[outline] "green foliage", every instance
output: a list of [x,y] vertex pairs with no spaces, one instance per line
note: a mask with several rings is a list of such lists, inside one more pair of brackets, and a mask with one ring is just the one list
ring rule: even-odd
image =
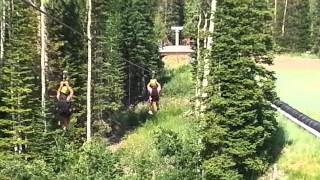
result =
[[166,41],[164,42],[174,44],[175,40],[174,32],[171,31],[171,27],[174,26],[183,26],[184,24],[184,0],[162,0],[158,1],[158,13],[159,13],[161,17],[160,16],[161,23],[164,27],[163,31],[165,34],[162,40]]
[[293,52],[304,52],[311,49],[311,41],[314,41],[314,39],[311,39],[311,19],[316,17],[310,15],[310,2],[304,0],[288,1],[287,11],[284,26],[284,34],[282,34],[282,30],[284,14],[285,4],[285,0],[279,0],[278,3],[277,15],[276,19],[277,19],[276,23],[274,27],[275,37],[276,43],[286,51]]
[[[124,36],[122,40],[121,53],[122,51],[123,58],[140,66],[150,71],[154,71],[159,74],[162,70],[163,64],[160,58],[158,50],[157,40],[154,27],[155,27],[154,21],[156,13],[156,1],[144,0],[131,0],[129,1],[124,1],[121,6],[123,10],[122,15],[122,24],[121,29]],[[151,76],[150,72],[146,72],[145,70],[138,68],[127,62],[125,71],[127,75],[125,81],[126,87],[126,101],[129,105],[143,99],[146,91],[145,87],[148,82],[147,82]]]
[[[57,123],[60,119],[54,116],[55,114],[56,101],[50,98],[51,97],[56,95],[56,91],[59,87],[59,83],[62,79],[63,71],[68,70],[68,79],[72,88],[75,90],[75,96],[72,101],[74,112],[73,117],[77,117],[76,119],[79,123],[84,121],[84,115],[83,109],[85,108],[86,66],[86,40],[80,35],[71,31],[67,28],[58,23],[51,18],[47,18],[46,21],[47,28],[48,50],[47,49],[48,57],[48,70],[47,77],[48,95],[46,98],[51,99],[48,102],[48,119],[51,130],[57,128]],[[48,1],[46,4],[46,11],[51,14],[60,19],[66,24],[70,26],[79,32],[83,32],[86,27],[83,19],[81,18],[85,16],[85,4],[83,1],[75,0],[62,0],[60,1]]]
[[203,141],[205,147],[202,153],[204,160],[204,171],[206,179],[247,179],[256,178],[267,169],[270,156],[270,140],[278,127],[275,118],[275,114],[269,103],[276,98],[273,74],[255,63],[254,59],[260,59],[263,63],[272,64],[272,57],[271,53],[273,46],[270,26],[271,14],[267,0],[252,1],[228,0],[218,2],[215,17],[215,31],[213,35],[214,42],[213,43],[211,59],[211,72],[209,80],[210,84],[208,89],[209,97],[206,101],[207,108],[205,112],[205,117],[201,118],[199,122],[202,129]]
[[123,70],[122,55],[120,51],[121,40],[123,39],[123,35],[119,33],[121,29],[121,16],[118,1],[113,0],[107,1],[102,0],[93,2],[93,20],[92,29],[96,30],[92,32],[94,38],[92,43],[93,51],[93,105],[92,110],[94,126],[100,126],[101,128],[106,125],[105,133],[98,132],[101,136],[105,136],[110,131],[107,124],[110,124],[110,119],[112,114],[119,111],[122,106],[122,100],[124,96],[123,84],[124,76]]
[[164,85],[163,89],[163,94],[167,96],[191,96],[193,88],[194,83],[193,85],[192,77],[189,76],[191,70],[190,66],[183,66],[178,69],[170,70],[169,73],[172,74],[170,75],[176,77]]
[[71,179],[115,179],[122,173],[122,169],[119,165],[119,161],[117,155],[111,152],[106,149],[106,145],[103,141],[105,140],[95,140],[89,143],[83,145],[83,146],[73,160],[72,164],[69,164],[69,167],[67,167],[63,175],[59,176],[62,178]]
[[38,180],[42,179],[44,180],[53,179],[52,174],[53,176],[53,170],[49,167],[47,165],[44,161],[40,160],[36,160],[29,162],[21,158],[14,158],[16,159],[6,160],[7,161],[0,160],[1,164],[0,167],[0,179],[27,179]]
[[35,160],[27,160],[18,157],[14,158],[0,159],[1,164],[0,177],[2,179],[71,179],[116,179],[122,175],[122,168],[120,167],[118,155],[110,152],[106,149],[107,147],[104,140],[96,139],[89,143],[85,144],[78,150],[72,145],[67,144],[67,142],[61,139],[56,141],[59,143],[51,150],[54,154],[53,159],[48,162],[41,160],[41,157]]
[[[193,37],[193,38],[197,36],[197,28],[200,17],[201,16],[202,16],[206,13],[208,14],[209,10],[209,2],[205,0],[185,0],[184,12],[185,20],[185,27],[184,32],[185,36],[189,37]],[[202,28],[203,26],[205,21],[203,16],[202,19],[201,26]]]
[[310,11],[311,23],[311,38],[312,52],[317,54],[320,55],[320,2],[316,0],[312,0],[310,1],[310,5],[311,13]]
[[154,141],[155,147],[160,156],[163,160],[163,167],[167,167],[165,168],[169,169],[160,174],[159,179],[200,179],[201,175],[200,164],[201,159],[199,154],[201,146],[196,143],[197,139],[187,139],[185,143],[179,136],[177,132],[167,129],[160,128],[154,131]]
[[36,46],[33,45],[37,43],[37,16],[24,2],[18,2],[13,4],[14,12],[7,17],[10,21],[10,28],[8,28],[10,37],[5,44],[5,60],[1,72],[0,82],[2,86],[0,93],[2,104],[0,104],[0,113],[4,115],[0,119],[0,149],[3,151],[11,151],[15,147],[20,150],[24,149],[27,144],[31,143],[30,138],[33,134],[38,121],[39,107],[35,106],[40,102],[38,96],[33,96],[39,92],[37,77],[39,55]]
[[178,135],[174,132],[173,131],[160,128],[160,129],[154,132],[155,136],[154,134],[156,148],[161,156],[172,156],[174,155],[181,150],[182,146],[181,143],[178,138]]

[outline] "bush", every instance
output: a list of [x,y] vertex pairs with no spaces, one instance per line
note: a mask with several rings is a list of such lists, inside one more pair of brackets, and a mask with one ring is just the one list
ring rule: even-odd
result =
[[54,176],[53,169],[50,167],[42,160],[27,161],[19,157],[19,158],[12,159],[8,160],[1,160],[0,163],[0,179],[18,179],[18,180],[22,179],[39,180],[54,179]]
[[173,79],[165,85],[163,89],[163,93],[168,96],[188,96],[192,95],[192,91],[190,91],[190,89],[194,89],[193,84],[191,72],[191,67],[189,66],[184,66],[178,69],[172,71],[174,72],[171,72],[175,78]]
[[93,140],[89,143],[84,144],[79,153],[77,153],[72,161],[63,173],[58,176],[62,179],[115,179],[119,177],[122,173],[122,172],[117,154],[113,154],[112,152],[108,150],[106,145],[102,139]]
[[201,179],[201,160],[199,152],[201,147],[197,143],[195,139],[189,140],[185,142],[179,137],[177,133],[167,129],[160,128],[154,132],[154,143],[157,151],[159,155],[163,160],[163,165],[167,169],[159,177],[159,179]]

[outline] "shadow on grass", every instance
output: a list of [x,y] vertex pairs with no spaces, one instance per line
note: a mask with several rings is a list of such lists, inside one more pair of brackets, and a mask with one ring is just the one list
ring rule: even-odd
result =
[[112,131],[108,134],[107,138],[109,142],[109,143],[114,144],[119,143],[124,136],[130,132],[141,126],[143,124],[149,119],[151,118],[146,109],[136,110],[132,109],[134,110],[129,110],[125,112],[120,113],[120,114],[113,118],[113,120],[111,124]]
[[[273,171],[275,170],[273,165],[275,165],[279,159],[284,148],[287,143],[288,145],[288,143],[284,128],[279,125],[278,124],[278,128],[274,134],[269,140],[266,144],[267,148],[264,148],[267,150],[268,156],[267,161],[268,159],[269,166],[267,171],[251,179],[256,179],[265,180],[274,178],[274,173],[276,173],[276,174],[278,173]],[[275,178],[278,179],[278,177]]]
[[286,139],[284,128],[279,126],[276,132],[272,138],[271,141],[270,146],[271,144],[270,148],[271,154],[270,152],[271,157],[270,160],[270,164],[274,164],[279,158],[284,147],[288,142]]
[[[107,136],[108,141],[112,144],[119,143],[124,136],[142,125],[148,120],[157,121],[158,116],[150,116],[147,111],[146,107],[144,107],[142,102],[147,100],[147,97],[141,97],[141,99],[135,103],[133,108],[115,115],[112,119],[111,124],[112,131]],[[165,69],[157,78],[162,85],[163,89],[163,93],[161,95],[161,100],[164,96],[169,97],[173,97],[178,95],[182,96],[186,96],[189,92],[193,84],[193,83],[190,77],[191,75],[191,66],[183,66],[177,69],[170,69],[172,70]],[[160,104],[162,102],[160,99]]]

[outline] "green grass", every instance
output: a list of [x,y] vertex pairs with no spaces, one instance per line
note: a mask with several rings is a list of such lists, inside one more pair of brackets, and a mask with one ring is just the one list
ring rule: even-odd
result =
[[[190,99],[193,92],[192,87],[192,83],[190,67],[183,67],[177,70],[170,71],[171,79],[168,83],[164,85],[163,97],[161,99],[161,110],[158,114],[148,117],[146,123],[139,128],[128,135],[123,142],[121,151],[127,155],[122,157],[122,163],[128,167],[128,171],[133,170],[138,171],[136,167],[142,164],[141,158],[148,162],[153,162],[147,166],[153,170],[161,171],[161,159],[157,154],[153,142],[153,132],[160,127],[173,130],[179,134],[184,139],[192,138],[196,133],[195,127],[191,117],[185,116],[191,109]],[[278,120],[280,125],[284,131],[286,144],[277,162],[280,179],[293,180],[297,179],[315,180],[320,179],[320,157],[319,153],[320,145],[320,141],[305,131],[283,117],[279,115]],[[279,79],[277,83],[277,90],[281,98],[285,101],[309,114],[313,114],[315,118],[318,117],[316,107],[320,107],[317,101],[312,101],[319,96],[316,91],[310,91],[312,94],[302,94],[303,91],[307,90],[312,86],[303,86],[299,85],[294,87],[290,85],[293,78],[296,83],[301,83],[305,84],[310,83],[316,79],[313,75],[290,71],[292,72],[284,71],[277,74]],[[141,104],[138,109],[141,111],[146,110],[146,104]],[[300,96],[295,96],[297,92]]]
[[277,91],[280,98],[295,108],[315,119],[320,120],[320,70],[316,71],[317,70],[298,70],[300,71],[292,70],[288,70],[284,70],[278,71],[276,75],[278,79],[276,84],[277,86]]
[[[168,83],[164,85],[163,93],[160,100],[160,111],[154,115],[148,117],[146,123],[131,133],[123,140],[121,150],[126,155],[122,157],[122,163],[130,169],[137,169],[139,163],[144,162],[140,160],[144,158],[148,161],[153,163],[151,168],[154,170],[161,170],[161,162],[153,144],[153,135],[154,131],[161,127],[165,129],[169,129],[179,134],[179,136],[184,140],[191,139],[197,134],[193,120],[187,115],[191,110],[191,104],[190,100],[192,92],[192,88],[193,83],[191,77],[191,67],[187,66],[184,66],[175,70],[171,70],[171,79]],[[147,110],[147,104],[141,104],[140,108]],[[131,175],[135,173],[127,173]]]
[[286,144],[279,159],[277,163],[280,170],[280,175],[281,179],[290,180],[316,180],[320,179],[320,156],[319,152],[320,146],[320,140],[315,137],[285,118],[281,114],[278,118],[280,126],[284,129],[285,132]]
[[[316,180],[320,179],[320,140],[316,138],[284,117],[280,115],[278,119],[280,126],[284,130],[286,139],[285,140],[286,144],[278,161],[277,162],[280,173],[279,179],[292,180]],[[284,69],[280,70],[277,70],[276,75],[278,79],[276,84],[277,88],[276,89],[280,98],[292,106],[313,118],[320,120],[320,86],[319,81],[320,75],[320,71],[304,69],[298,71],[294,69]]]
[[192,121],[191,121],[184,117],[184,113],[189,111],[190,104],[187,99],[175,98],[166,97],[161,100],[161,110],[156,114],[148,118],[146,123],[141,127],[132,133],[128,135],[124,142],[124,147],[127,149],[133,149],[137,152],[141,152],[151,147],[152,143],[152,136],[153,130],[155,130],[159,127],[164,127],[162,128],[170,129],[184,136],[188,135],[192,125]]

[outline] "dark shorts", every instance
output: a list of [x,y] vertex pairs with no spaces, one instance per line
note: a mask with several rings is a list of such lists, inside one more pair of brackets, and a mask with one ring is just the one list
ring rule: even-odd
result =
[[71,102],[68,102],[67,99],[67,95],[66,95],[62,93],[61,92],[57,106],[58,112],[60,116],[67,117],[71,116],[72,114]]
[[151,99],[151,102],[158,102],[160,98],[159,95],[158,91],[156,90],[158,89],[152,89],[152,91],[150,95]]

